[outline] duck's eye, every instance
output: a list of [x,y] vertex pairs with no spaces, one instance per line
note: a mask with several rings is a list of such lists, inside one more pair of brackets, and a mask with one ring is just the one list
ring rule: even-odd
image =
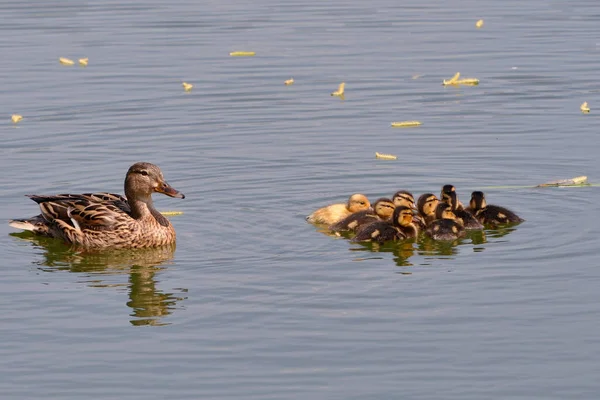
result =
[[146,176],[148,176],[148,172],[146,170],[142,170],[141,172],[140,170],[140,174]]

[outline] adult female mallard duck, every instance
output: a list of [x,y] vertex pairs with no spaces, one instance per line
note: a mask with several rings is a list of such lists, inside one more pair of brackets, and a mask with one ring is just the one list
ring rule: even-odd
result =
[[385,198],[379,198],[374,204],[372,210],[367,210],[359,211],[350,215],[342,220],[330,226],[329,229],[334,232],[349,231],[353,231],[355,232],[362,227],[373,222],[387,220],[392,216],[395,207],[393,202],[389,199]]
[[412,223],[413,212],[409,207],[401,206],[397,206],[390,221],[381,221],[372,223],[363,227],[352,240],[354,242],[375,242],[381,244],[385,242],[399,240],[407,238],[416,237],[418,233],[418,228]]
[[364,194],[352,194],[346,204],[341,204],[343,203],[329,205],[321,208],[315,211],[305,218],[307,221],[314,224],[325,224],[332,225],[345,218],[353,213],[364,210],[368,210],[371,206],[370,202]]
[[28,219],[10,221],[10,225],[17,228],[31,231],[38,234],[61,239],[71,244],[87,249],[154,247],[174,243],[176,238],[175,230],[168,220],[153,207],[152,192],[162,193],[171,197],[186,198],[183,194],[171,187],[165,180],[159,167],[150,163],[140,162],[130,167],[126,175],[124,187],[126,197],[109,193],[63,194],[46,196],[42,195],[33,195],[27,196],[40,205],[41,214]]
[[439,199],[432,193],[425,193],[418,198],[417,205],[417,209],[425,224],[428,225],[436,219],[435,214],[436,207],[439,203]]
[[464,228],[468,230],[481,230],[485,227],[472,215],[472,213],[464,209],[462,203],[458,200],[458,195],[454,186],[452,185],[444,185],[442,188],[440,197],[442,202],[444,202],[450,205],[457,219],[462,220]]
[[480,191],[473,191],[471,197],[468,210],[472,212],[477,220],[483,224],[492,226],[522,222],[525,221],[512,211],[500,206],[492,205],[487,205],[484,193]]
[[427,235],[428,235],[435,240],[454,240],[465,235],[465,230],[460,220],[457,220],[451,205],[444,202],[441,202],[437,205],[435,213],[437,219],[432,222],[428,227],[426,231]]

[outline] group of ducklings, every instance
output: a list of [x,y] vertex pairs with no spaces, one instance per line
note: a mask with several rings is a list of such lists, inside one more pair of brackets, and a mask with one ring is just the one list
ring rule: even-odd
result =
[[465,230],[480,230],[487,226],[495,226],[522,222],[523,220],[515,213],[503,207],[487,204],[484,193],[480,191],[472,192],[469,206],[465,208],[459,200],[454,185],[443,185],[439,199],[434,193],[426,193],[420,196],[416,203],[412,194],[404,190],[397,191],[392,198],[380,198],[372,205],[364,194],[352,194],[346,204],[334,204],[318,209],[306,217],[307,221],[314,224],[328,225],[330,232],[355,232],[352,242],[372,242],[381,243],[416,237],[422,232],[436,240],[454,240],[465,235]]

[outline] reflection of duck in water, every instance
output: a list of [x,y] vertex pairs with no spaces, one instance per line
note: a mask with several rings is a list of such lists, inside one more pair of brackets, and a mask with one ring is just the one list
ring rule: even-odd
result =
[[306,217],[307,221],[314,224],[326,224],[331,225],[336,223],[347,217],[353,213],[364,210],[368,210],[371,206],[370,202],[366,196],[362,194],[352,194],[346,204],[341,203],[337,204],[332,204],[321,208],[315,211]]
[[484,193],[480,191],[474,191],[472,194],[468,209],[467,210],[472,212],[479,222],[485,225],[497,226],[512,223],[519,223],[525,221],[509,209],[499,206],[487,204]]
[[41,214],[30,219],[10,221],[10,225],[17,228],[31,231],[37,234],[61,239],[66,242],[87,249],[124,248],[137,248],[159,246],[175,243],[175,231],[169,220],[158,212],[153,206],[152,193],[157,192],[173,197],[184,198],[185,196],[167,184],[159,167],[149,163],[139,162],[130,167],[125,178],[125,192],[126,198],[116,194],[105,193],[65,194],[49,196],[33,195],[29,197],[40,205]]
[[[127,305],[132,308],[131,316],[135,317],[130,323],[134,325],[159,325],[165,323],[160,319],[170,314],[177,308],[177,303],[186,297],[172,292],[164,292],[157,288],[159,272],[166,268],[165,264],[174,259],[175,244],[157,247],[140,249],[122,249],[100,252],[85,252],[73,247],[66,247],[63,243],[47,237],[33,235],[29,232],[12,233],[11,236],[18,237],[33,242],[36,247],[42,249],[44,257],[41,262],[35,261],[40,265],[40,270],[49,272],[62,271],[68,271],[84,277],[90,287],[109,288],[127,286],[129,299]],[[128,275],[128,282],[122,277]],[[177,289],[185,293],[186,289]]]
[[395,207],[393,202],[386,198],[380,198],[373,204],[373,210],[364,210],[356,212],[352,214],[340,221],[330,226],[329,229],[334,232],[351,231],[356,232],[362,227],[373,222],[380,221],[387,221],[392,215]]

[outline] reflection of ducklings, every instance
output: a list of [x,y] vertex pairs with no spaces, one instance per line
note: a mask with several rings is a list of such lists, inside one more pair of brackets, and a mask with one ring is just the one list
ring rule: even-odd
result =
[[425,193],[418,198],[417,205],[417,209],[420,215],[423,219],[426,225],[430,224],[430,223],[436,219],[435,215],[435,211],[437,206],[439,202],[438,198],[432,193]]
[[484,193],[480,191],[474,191],[472,194],[468,210],[470,210],[478,221],[485,225],[501,225],[511,223],[517,223],[525,221],[513,212],[503,207],[487,204]]
[[418,234],[418,229],[412,222],[412,210],[404,206],[400,206],[395,208],[391,221],[381,221],[372,223],[362,228],[352,240],[354,242],[372,242],[381,243],[414,237]]
[[353,231],[355,232],[362,227],[368,224],[378,221],[383,221],[387,220],[392,216],[395,207],[393,202],[386,198],[380,198],[373,204],[373,210],[364,210],[356,212],[329,227],[330,230],[335,232],[348,231]]
[[326,224],[331,225],[345,218],[355,212],[370,209],[370,203],[366,196],[362,194],[352,194],[346,204],[334,204],[318,209],[305,218],[308,222],[318,224]]
[[435,212],[437,219],[428,226],[426,233],[435,240],[454,240],[465,235],[464,227],[457,221],[451,205],[442,202],[438,204]]
[[[399,206],[405,206],[410,208],[416,210],[415,202],[414,197],[410,192],[404,190],[400,190],[393,195],[393,201],[396,207]],[[424,219],[419,215],[413,215],[413,222],[420,230],[425,228],[426,225]]]
[[441,201],[451,205],[453,211],[457,219],[463,220],[462,221],[465,229],[470,230],[479,230],[483,229],[483,225],[468,211],[464,209],[462,204],[459,200],[455,187],[452,185],[444,185],[442,188],[440,197]]

